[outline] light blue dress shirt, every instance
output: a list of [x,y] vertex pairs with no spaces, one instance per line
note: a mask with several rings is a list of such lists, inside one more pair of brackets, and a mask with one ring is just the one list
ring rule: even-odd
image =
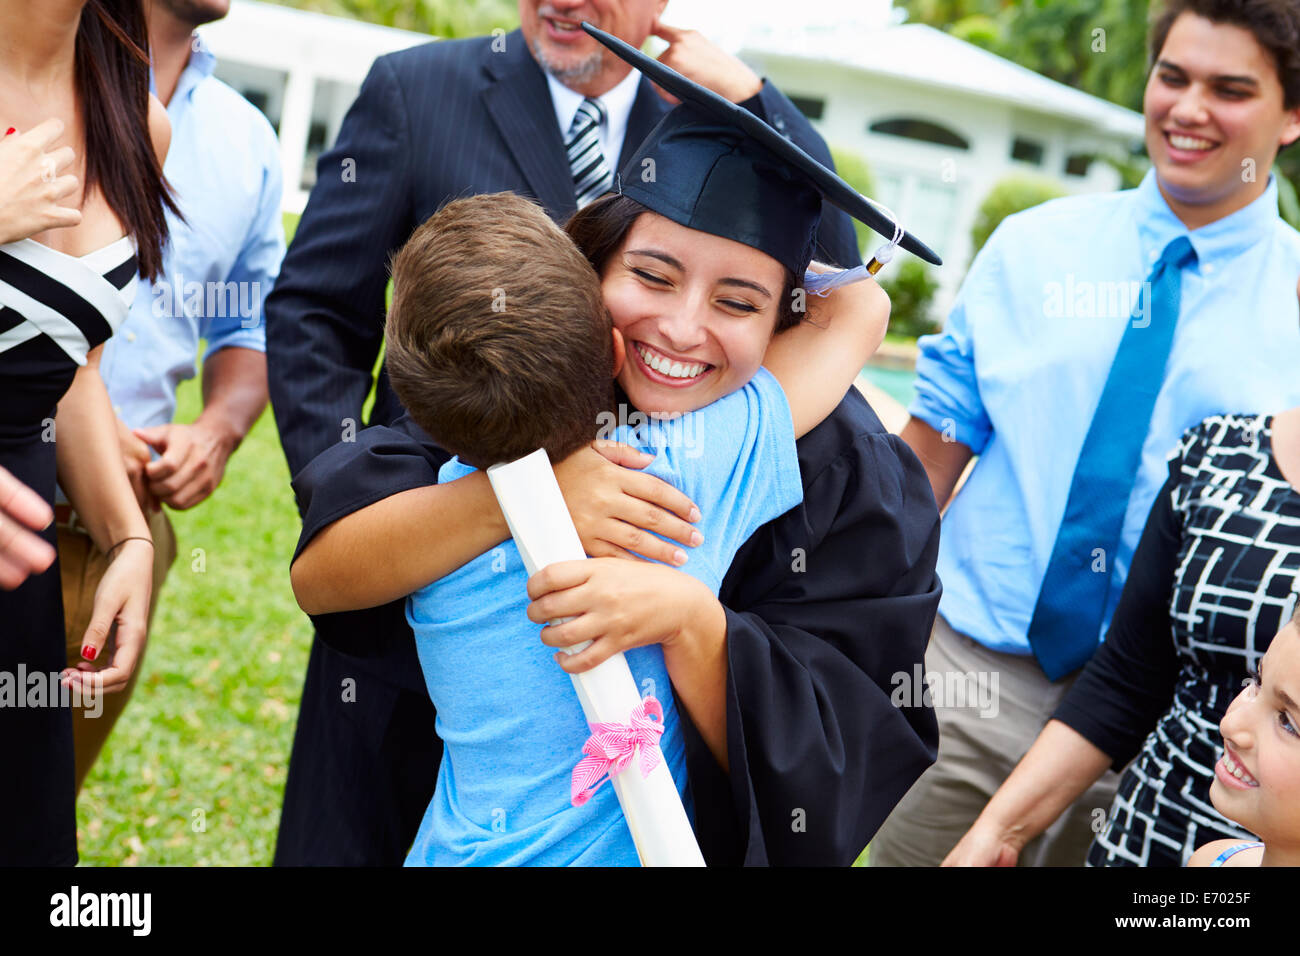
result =
[[141,285],[125,323],[105,345],[99,368],[118,416],[131,428],[171,423],[175,410],[175,389],[181,381],[194,377],[200,337],[207,342],[206,357],[231,345],[265,352],[263,305],[278,274],[285,247],[281,215],[281,168],[276,134],[263,113],[212,74],[216,60],[196,34],[190,58],[167,109],[173,131],[164,169],[186,223],[168,214],[171,242],[164,256],[163,271],[152,286]]
[[981,456],[943,519],[938,568],[944,591],[939,611],[954,629],[997,651],[1030,654],[1026,633],[1064,512],[1075,465],[1137,294],[1164,247],[1177,236],[1189,236],[1199,260],[1183,271],[1180,318],[1123,523],[1118,554],[1103,556],[1112,582],[1098,640],[1105,634],[1151,505],[1167,474],[1166,458],[1184,431],[1211,414],[1276,412],[1300,404],[1300,309],[1296,300],[1300,273],[1300,236],[1280,218],[1274,180],[1254,203],[1208,226],[1189,232],[1164,201],[1152,170],[1136,190],[1058,199],[1005,219],[975,259],[942,333],[921,338],[912,415]]

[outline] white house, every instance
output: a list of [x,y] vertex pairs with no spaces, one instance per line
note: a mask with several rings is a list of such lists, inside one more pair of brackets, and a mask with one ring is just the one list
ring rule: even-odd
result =
[[979,205],[997,181],[1018,172],[1054,179],[1069,193],[1117,189],[1120,177],[1108,164],[1088,161],[1092,153],[1125,155],[1144,138],[1143,116],[1059,83],[928,26],[903,24],[850,31],[804,31],[799,34],[752,35],[740,54],[796,101],[831,146],[856,153],[868,162],[875,184],[876,197],[944,257],[938,306],[942,315],[971,257],[969,234]]
[[435,39],[421,34],[250,0],[233,0],[228,16],[201,28],[200,33],[217,59],[216,75],[239,91],[267,114],[279,134],[284,182],[284,210],[301,213],[315,179],[316,158],[333,142],[344,117],[376,57]]
[[[797,31],[749,25],[737,39],[740,55],[792,97],[832,145],[858,154],[870,164],[878,198],[945,258],[935,314],[943,315],[970,258],[969,233],[979,204],[996,181],[1017,171],[1056,179],[1070,192],[1111,190],[1118,185],[1118,175],[1104,163],[1088,163],[1087,156],[1098,152],[1127,153],[1143,136],[1142,116],[1058,83],[928,26],[891,23],[887,17],[850,17],[840,27],[806,26]],[[279,131],[285,180],[285,209],[300,212],[314,181],[316,157],[334,140],[343,117],[375,57],[432,39],[426,36],[249,0],[235,0],[228,18],[201,29],[219,64],[216,73],[265,111]]]

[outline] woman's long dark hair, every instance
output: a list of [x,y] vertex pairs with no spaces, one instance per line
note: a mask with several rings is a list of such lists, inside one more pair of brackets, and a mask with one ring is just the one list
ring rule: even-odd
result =
[[136,240],[139,271],[142,277],[151,281],[159,275],[168,232],[165,214],[168,209],[180,216],[152,144],[148,121],[150,64],[147,27],[142,0],[86,0],[75,40],[75,86],[85,129],[85,196],[97,186],[127,231]]

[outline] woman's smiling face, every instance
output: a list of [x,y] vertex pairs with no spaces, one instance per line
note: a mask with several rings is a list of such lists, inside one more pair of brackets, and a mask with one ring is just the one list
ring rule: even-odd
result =
[[1292,621],[1276,635],[1259,666],[1261,682],[1252,681],[1230,705],[1220,725],[1226,751],[1216,767],[1210,793],[1213,804],[1224,814],[1280,850],[1300,847],[1300,628]]
[[602,279],[603,299],[626,345],[626,359],[617,378],[633,406],[645,412],[682,413],[703,407],[743,386],[758,370],[777,322],[785,283],[785,268],[775,259],[742,243],[684,227],[656,213],[646,212],[636,219],[618,250],[607,261]]

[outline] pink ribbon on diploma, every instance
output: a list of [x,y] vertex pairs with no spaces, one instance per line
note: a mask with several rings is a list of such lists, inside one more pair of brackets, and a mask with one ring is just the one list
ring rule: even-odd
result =
[[574,806],[583,806],[605,781],[621,772],[629,765],[638,749],[640,753],[639,765],[642,777],[647,777],[661,759],[659,740],[664,730],[662,706],[653,696],[649,696],[632,712],[629,723],[590,723],[591,734],[583,748],[584,757],[574,768],[571,784],[571,801]]

